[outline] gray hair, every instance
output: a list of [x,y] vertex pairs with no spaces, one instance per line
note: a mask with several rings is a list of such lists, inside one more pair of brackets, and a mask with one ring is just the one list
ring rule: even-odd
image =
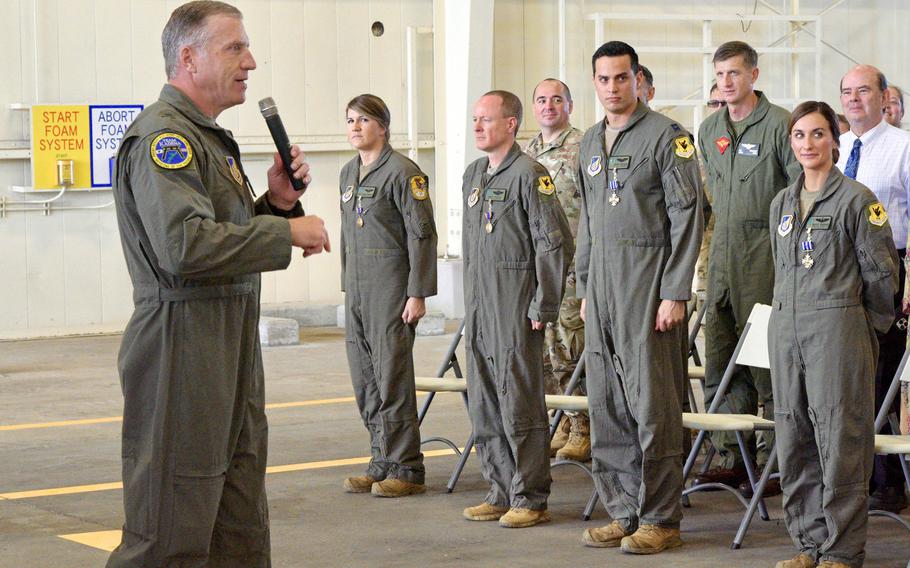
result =
[[206,34],[205,25],[207,18],[214,15],[225,15],[242,19],[242,13],[234,6],[215,0],[195,0],[182,5],[173,11],[162,33],[161,40],[167,78],[172,79],[176,74],[178,64],[179,50],[184,46],[195,46],[202,45],[209,39]]

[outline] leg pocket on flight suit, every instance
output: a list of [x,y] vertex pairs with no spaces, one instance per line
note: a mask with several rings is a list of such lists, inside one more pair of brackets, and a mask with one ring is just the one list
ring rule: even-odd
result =
[[172,517],[168,550],[168,556],[173,557],[182,556],[194,557],[208,555],[213,531],[219,508],[225,479],[224,475],[208,477],[179,476],[175,476],[172,510]]

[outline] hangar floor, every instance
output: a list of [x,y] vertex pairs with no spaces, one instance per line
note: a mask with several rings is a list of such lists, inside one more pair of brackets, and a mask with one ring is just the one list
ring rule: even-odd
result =
[[[574,468],[555,469],[550,503],[552,523],[527,529],[504,530],[493,523],[474,523],[461,519],[462,508],[479,503],[486,491],[476,458],[471,459],[454,493],[446,494],[445,485],[456,457],[439,444],[425,446],[428,493],[395,501],[342,493],[341,479],[362,471],[368,441],[353,402],[340,329],[304,329],[299,346],[264,349],[270,428],[270,463],[274,471],[268,475],[274,567],[582,566],[767,567],[795,553],[783,524],[779,496],[769,500],[772,521],[754,521],[742,550],[729,550],[742,510],[731,496],[718,493],[695,495],[683,521],[685,547],[653,557],[631,557],[614,550],[587,549],[579,543],[584,528],[609,522],[599,505],[592,520],[584,523],[579,516],[592,489],[589,478]],[[101,567],[122,520],[119,450],[121,395],[115,366],[120,336],[0,342],[0,568]],[[903,568],[910,557],[910,535],[889,519],[871,518],[866,566]],[[423,436],[443,435],[462,443],[469,433],[468,419],[459,395],[438,395],[422,429]],[[415,348],[418,374],[433,374],[452,336],[419,337]]]

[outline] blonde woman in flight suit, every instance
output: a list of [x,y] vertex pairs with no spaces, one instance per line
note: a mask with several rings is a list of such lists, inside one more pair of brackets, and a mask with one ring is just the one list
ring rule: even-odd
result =
[[346,112],[348,139],[359,154],[342,168],[340,180],[342,288],[345,294],[346,349],[357,405],[370,436],[372,458],[364,475],[347,478],[344,483],[345,491],[353,493],[368,493],[382,497],[398,497],[425,492],[423,456],[420,449],[412,352],[417,321],[426,314],[425,298],[436,293],[436,235],[427,177],[415,163],[392,149],[389,143],[390,112],[381,98],[365,93],[349,101]]

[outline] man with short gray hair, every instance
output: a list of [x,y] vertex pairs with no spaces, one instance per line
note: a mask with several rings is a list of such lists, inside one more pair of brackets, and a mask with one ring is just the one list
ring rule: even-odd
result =
[[[254,203],[236,140],[215,121],[224,110],[244,102],[248,75],[256,66],[239,10],[222,2],[200,1],[177,7],[161,35],[168,79],[158,100],[138,115],[123,137],[114,168],[113,191],[123,249],[132,284],[135,309],[123,335],[118,364],[124,399],[122,442],[124,522],[121,542],[108,559],[108,568],[195,566],[263,568],[271,565],[268,511],[265,489],[267,425],[264,409],[264,376],[258,335],[260,272],[287,268],[295,245],[307,256],[330,248],[322,219],[305,215],[277,152],[268,174],[268,191]],[[302,151],[292,146],[292,175],[307,185],[311,178]]]
[[483,478],[492,486],[481,504],[464,509],[463,516],[472,521],[499,521],[500,526],[515,528],[529,527],[550,520],[546,505],[550,491],[549,438],[542,367],[543,328],[557,318],[567,273],[574,249],[572,233],[555,193],[556,188],[546,169],[522,152],[515,140],[522,114],[520,99],[508,91],[491,91],[478,99],[473,112],[475,146],[487,155],[469,164],[463,176],[463,229],[465,330],[468,400],[476,450],[482,465]]

